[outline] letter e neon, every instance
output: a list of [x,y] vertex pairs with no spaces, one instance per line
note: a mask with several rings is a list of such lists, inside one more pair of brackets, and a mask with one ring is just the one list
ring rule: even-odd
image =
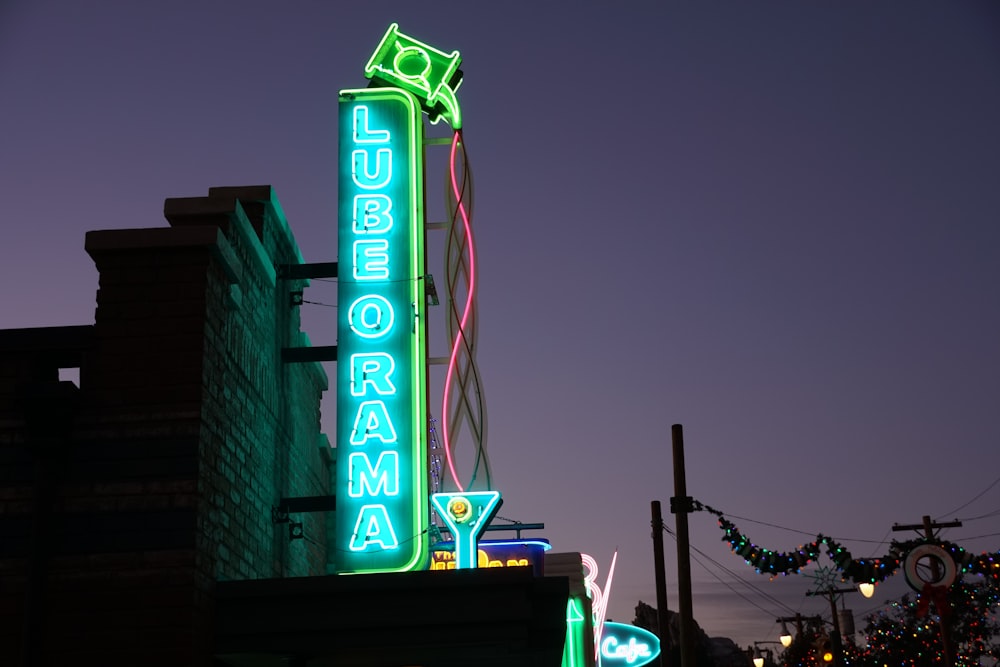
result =
[[384,280],[389,278],[389,256],[388,252],[389,244],[386,239],[374,239],[372,240],[359,240],[354,242],[353,246],[354,262],[353,275],[356,280]]

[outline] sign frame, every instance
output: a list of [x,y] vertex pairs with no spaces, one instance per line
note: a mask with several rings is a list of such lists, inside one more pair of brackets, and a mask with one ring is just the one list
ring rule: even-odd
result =
[[420,103],[412,94],[397,88],[342,90],[339,97],[338,278],[337,451],[336,569],[339,573],[400,572],[424,568],[428,559],[429,498],[427,467],[427,358],[423,178],[423,127]]

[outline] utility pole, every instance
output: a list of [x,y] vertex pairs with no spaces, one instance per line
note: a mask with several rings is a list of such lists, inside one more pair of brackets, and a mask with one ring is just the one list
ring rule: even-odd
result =
[[[894,524],[891,530],[896,531],[912,530],[923,531],[925,539],[929,542],[937,540],[934,530],[938,528],[961,527],[962,523],[957,520],[949,522],[939,523],[931,520],[930,515],[923,515],[921,524]],[[953,665],[952,650],[946,618],[948,609],[938,609],[940,633],[945,666],[949,667]],[[926,582],[931,586],[942,579],[939,561],[931,556],[929,560],[933,582]]]
[[677,667],[669,665],[668,659],[670,644],[664,551],[663,540],[664,527],[660,501],[652,501],[651,505],[652,519],[651,523],[654,552],[655,584],[656,588],[658,631],[661,644],[661,651],[659,660],[661,667]]
[[783,629],[787,629],[784,623],[789,622],[794,622],[796,629],[796,637],[802,637],[804,630],[803,621],[810,621],[816,624],[820,624],[824,621],[819,615],[804,617],[798,612],[792,617],[777,617],[776,622],[783,624]]
[[927,540],[932,541],[936,539],[934,532],[935,528],[962,527],[961,521],[956,520],[951,522],[939,523],[931,520],[930,515],[923,515],[921,524],[912,524],[902,525],[897,523],[893,525],[892,531],[915,530],[924,530],[924,536]]
[[674,487],[675,495],[670,499],[671,510],[676,516],[676,534],[678,561],[677,565],[678,573],[681,667],[695,667],[695,662],[690,557],[690,546],[687,514],[695,510],[693,499],[687,495],[684,456],[683,430],[681,424],[673,424],[672,429]]
[[842,667],[844,664],[842,635],[836,601],[842,594],[850,592],[857,592],[857,589],[853,588],[838,589],[831,586],[825,589],[806,592],[806,596],[826,596],[830,604],[832,620],[831,619],[832,629],[830,635],[830,640],[832,652],[834,657],[833,664],[836,667]]

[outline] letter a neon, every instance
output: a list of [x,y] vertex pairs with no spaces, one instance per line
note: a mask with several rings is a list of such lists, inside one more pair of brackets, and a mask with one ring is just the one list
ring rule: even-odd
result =
[[397,442],[397,435],[383,401],[363,401],[359,406],[350,440],[350,445],[363,445],[372,439],[379,439],[385,444],[393,444]]
[[353,535],[350,542],[349,547],[352,551],[365,551],[369,545],[376,544],[380,545],[382,549],[394,549],[398,547],[398,542],[385,506],[380,504],[365,505],[360,508]]

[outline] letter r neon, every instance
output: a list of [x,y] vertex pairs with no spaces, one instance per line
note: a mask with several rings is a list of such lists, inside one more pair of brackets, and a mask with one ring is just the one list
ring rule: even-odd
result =
[[364,396],[370,385],[378,395],[393,395],[397,392],[391,378],[395,368],[395,360],[389,353],[361,353],[352,355],[350,365],[351,371],[351,396]]

